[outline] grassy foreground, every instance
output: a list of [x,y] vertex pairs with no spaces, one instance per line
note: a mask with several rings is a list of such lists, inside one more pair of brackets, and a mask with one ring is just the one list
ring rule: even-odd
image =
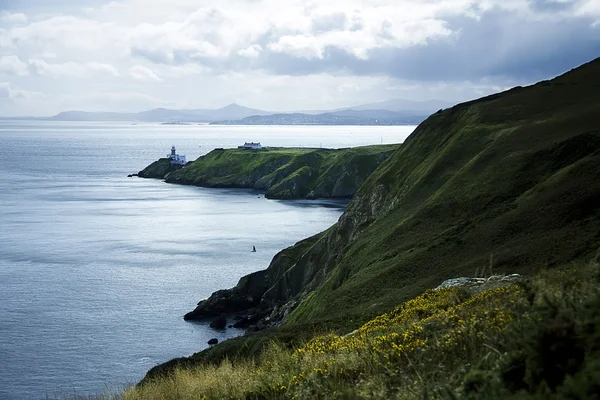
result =
[[216,364],[207,364],[185,369],[177,369],[172,373],[127,390],[123,399],[227,399],[364,398],[408,399],[419,398],[466,399],[489,398],[549,398],[590,399],[600,393],[600,269],[596,260],[588,264],[579,263],[541,273],[526,281],[508,286],[490,288],[475,294],[460,288],[429,290],[388,313],[378,316],[350,334],[343,336],[333,334],[318,336],[299,347],[290,349],[274,342],[255,360],[225,360]]

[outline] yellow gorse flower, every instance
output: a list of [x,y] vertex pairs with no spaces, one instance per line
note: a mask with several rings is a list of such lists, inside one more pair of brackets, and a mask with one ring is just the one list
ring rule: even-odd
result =
[[293,358],[321,356],[326,354],[337,355],[346,352],[358,352],[368,351],[374,354],[381,354],[387,358],[426,348],[429,343],[424,325],[436,323],[448,329],[447,333],[437,340],[436,345],[446,349],[463,346],[466,339],[483,338],[489,333],[502,330],[515,316],[513,310],[505,308],[506,303],[514,304],[520,292],[516,285],[487,290],[473,296],[462,302],[460,288],[447,288],[435,291],[430,290],[398,307],[391,312],[379,316],[368,322],[351,334],[344,336],[331,334],[315,338],[293,353]]

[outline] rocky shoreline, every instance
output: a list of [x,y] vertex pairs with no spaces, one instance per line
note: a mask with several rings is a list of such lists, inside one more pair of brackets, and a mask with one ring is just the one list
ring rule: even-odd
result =
[[[237,328],[245,329],[245,334],[251,333],[278,326],[282,323],[284,319],[302,300],[302,296],[298,296],[287,301],[274,301],[267,298],[263,299],[263,295],[267,290],[269,269],[243,276],[234,288],[215,292],[207,299],[201,301],[195,309],[184,316],[184,320],[211,320],[210,326],[214,329]],[[510,285],[523,279],[518,273],[508,275],[494,275],[487,277],[463,277],[448,279],[433,290],[452,287],[459,287],[473,293],[479,293],[484,290]],[[227,326],[227,319],[232,320],[232,324]]]
[[184,319],[188,321],[199,320],[209,320],[213,322],[225,318],[234,319],[230,327],[245,329],[249,333],[280,325],[283,320],[300,302],[304,296],[300,282],[291,283],[289,279],[289,273],[305,255],[312,248],[321,240],[323,234],[319,234],[299,242],[275,255],[267,269],[255,272],[242,277],[236,286],[230,289],[216,291],[208,298],[199,302],[194,310],[185,314]]
[[[382,145],[343,149],[292,149],[276,148],[256,152],[233,149],[217,149],[185,165],[171,164],[169,157],[159,159],[131,177],[163,179],[168,183],[218,188],[250,188],[265,192],[265,197],[283,199],[351,198],[369,175],[397,149],[400,145]],[[184,320],[210,320],[212,328],[221,329],[228,327],[244,329],[249,333],[280,325],[283,320],[301,301],[318,279],[309,263],[301,259],[325,236],[325,231],[283,250],[274,257],[267,269],[243,276],[235,287],[214,292],[210,297],[199,302],[194,310],[185,314]]]

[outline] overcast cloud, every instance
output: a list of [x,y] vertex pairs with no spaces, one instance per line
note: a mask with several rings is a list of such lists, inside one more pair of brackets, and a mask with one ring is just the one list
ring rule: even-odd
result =
[[435,99],[460,101],[554,76],[600,55],[600,0],[339,0],[317,1],[283,0],[126,0],[115,1],[85,0],[72,1],[0,0],[0,115],[50,115],[68,109],[134,111],[163,106],[177,108],[217,108],[232,102],[266,110],[326,109],[396,98],[420,100]]

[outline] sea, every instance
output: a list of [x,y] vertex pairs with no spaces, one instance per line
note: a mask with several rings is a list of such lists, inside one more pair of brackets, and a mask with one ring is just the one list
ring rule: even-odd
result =
[[233,287],[241,276],[267,267],[275,253],[334,224],[348,204],[342,200],[280,201],[266,199],[263,194],[252,190],[212,189],[173,185],[157,180],[126,177],[168,153],[173,145],[191,161],[217,147],[235,147],[251,140],[267,146],[322,147],[335,148],[403,142],[415,127],[317,126],[229,126],[70,122],[4,121],[0,123],[0,400],[65,398],[115,392],[139,381],[154,365],[206,349],[209,338],[224,340],[244,333],[237,329],[215,331],[205,322],[185,322],[182,316],[215,290]]

